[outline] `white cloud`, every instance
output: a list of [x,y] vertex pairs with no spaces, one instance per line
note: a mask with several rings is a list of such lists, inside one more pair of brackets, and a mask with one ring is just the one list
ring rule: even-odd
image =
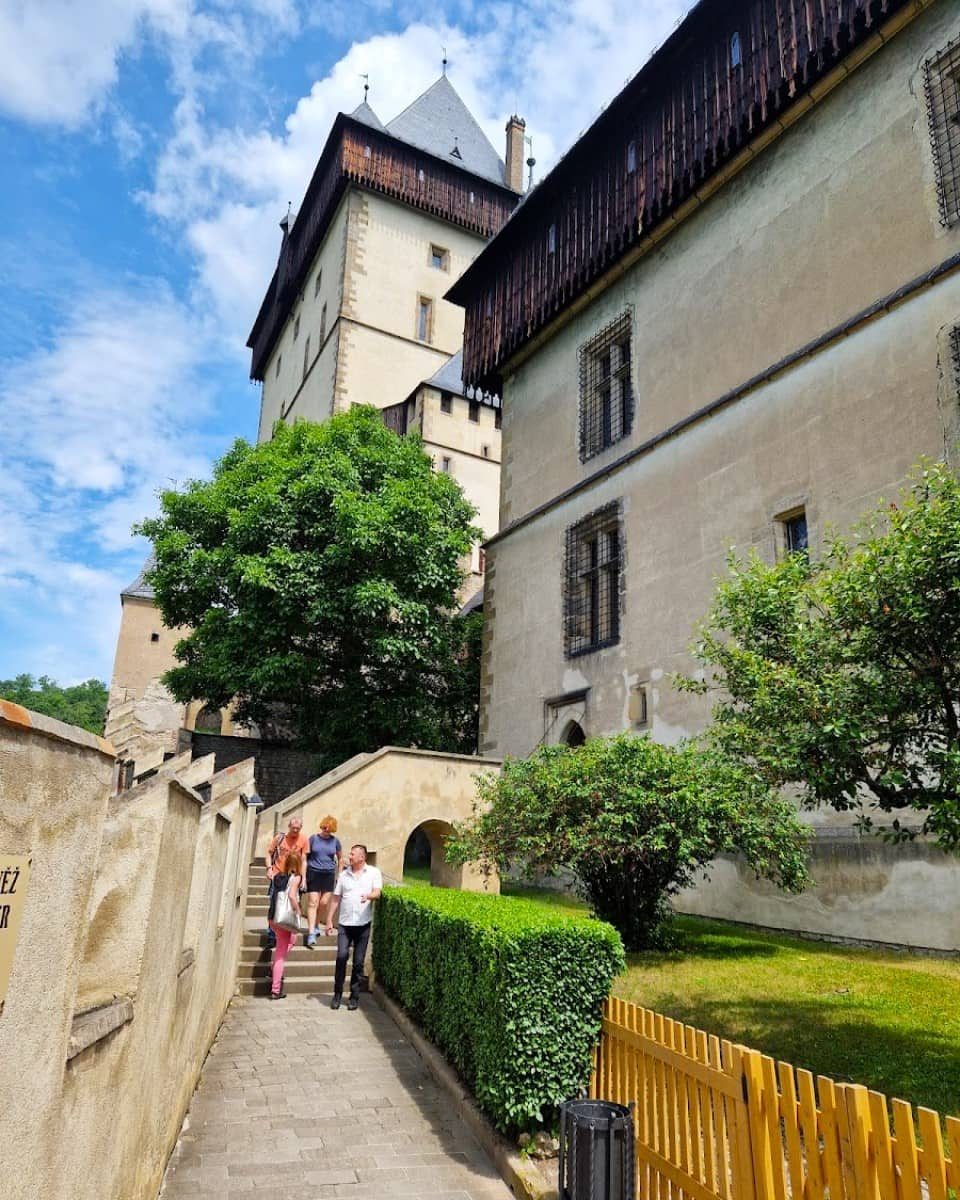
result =
[[208,476],[212,455],[221,448],[204,431],[214,401],[200,369],[211,349],[202,324],[159,283],[143,282],[87,295],[70,311],[52,344],[4,366],[0,394],[7,429],[17,431],[4,442],[0,489],[0,595],[13,598],[0,615],[12,652],[32,643],[30,670],[64,679],[103,673],[112,656],[121,587],[130,582],[142,551],[130,537],[130,526],[156,508],[156,491],[176,480]]
[[116,82],[120,55],[134,47],[150,22],[166,27],[182,25],[190,0],[42,0],[10,0],[0,8],[0,44],[3,48],[3,68],[0,72],[0,107],[11,114],[32,121],[76,125],[84,119]]

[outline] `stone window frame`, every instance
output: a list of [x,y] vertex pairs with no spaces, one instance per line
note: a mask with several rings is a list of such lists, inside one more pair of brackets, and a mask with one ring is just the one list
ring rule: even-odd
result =
[[941,224],[947,229],[960,222],[960,36],[950,42],[941,50],[927,58],[924,63],[924,89]]
[[635,406],[633,379],[633,307],[629,306],[580,347],[578,353],[579,393],[579,454],[581,462],[586,462],[628,437],[632,431]]
[[428,344],[432,344],[433,340],[434,310],[433,298],[421,293],[418,298],[416,317],[416,340]]
[[619,643],[621,636],[621,616],[624,594],[624,546],[622,501],[616,500],[595,510],[568,527],[565,533],[562,600],[564,656],[569,659],[591,653]]

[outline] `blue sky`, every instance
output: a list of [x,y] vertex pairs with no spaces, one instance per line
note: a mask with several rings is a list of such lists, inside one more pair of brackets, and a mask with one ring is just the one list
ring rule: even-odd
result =
[[370,75],[370,103],[388,121],[436,79],[445,47],[451,80],[502,155],[504,121],[513,110],[525,117],[542,175],[671,30],[688,5],[666,0],[636,6],[623,0],[533,0],[517,4],[443,0],[429,7],[376,0],[5,0],[0,5],[0,168],[0,665],[0,679],[24,672],[72,682],[93,676],[109,681],[120,608],[118,591],[135,577],[146,550],[130,526],[155,510],[156,491],[172,482],[208,477],[212,462],[236,436],[254,438],[260,390],[249,381],[246,336],[273,268],[287,200],[297,206],[337,110],[350,111],[362,98],[362,73]]

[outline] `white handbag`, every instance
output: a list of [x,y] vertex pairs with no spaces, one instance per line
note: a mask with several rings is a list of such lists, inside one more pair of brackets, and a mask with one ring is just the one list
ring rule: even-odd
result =
[[275,925],[294,933],[304,933],[304,923],[298,905],[293,903],[290,899],[287,887],[281,891],[277,892],[273,920]]

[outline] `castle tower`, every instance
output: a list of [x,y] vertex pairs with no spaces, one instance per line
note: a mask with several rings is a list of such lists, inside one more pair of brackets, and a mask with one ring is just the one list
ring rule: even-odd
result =
[[[464,314],[442,296],[505,221],[519,200],[515,169],[511,175],[445,74],[386,126],[365,101],[351,115],[338,114],[297,215],[285,217],[278,263],[250,335],[251,377],[263,383],[258,439],[267,440],[276,421],[302,417],[319,422],[357,402],[386,407],[401,401],[424,380],[431,378],[461,346]],[[507,129],[515,147],[517,121]]]

